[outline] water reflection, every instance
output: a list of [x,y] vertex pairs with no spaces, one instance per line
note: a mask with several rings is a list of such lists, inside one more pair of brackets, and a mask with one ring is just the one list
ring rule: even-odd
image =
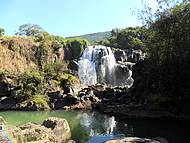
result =
[[94,137],[101,137],[104,135],[102,139],[107,138],[107,133],[111,139],[115,134],[119,135],[123,134],[127,136],[134,136],[152,138],[159,136],[166,138],[170,143],[185,143],[189,142],[188,136],[190,126],[189,122],[166,121],[146,120],[130,120],[126,118],[110,116],[96,112],[88,112],[64,111],[58,110],[60,111],[38,112],[30,112],[14,111],[10,111],[0,112],[0,116],[4,117],[8,124],[16,125],[20,125],[29,122],[35,122],[41,124],[43,120],[49,117],[58,117],[67,119],[69,123],[71,129],[72,135],[72,139],[78,143],[82,143],[86,142]]
[[105,115],[99,114],[98,114],[94,112],[95,113],[82,113],[80,121],[80,123],[85,129],[89,134],[91,136],[102,134],[110,134],[114,132],[115,131],[117,122],[115,121],[115,117],[113,116],[109,117]]

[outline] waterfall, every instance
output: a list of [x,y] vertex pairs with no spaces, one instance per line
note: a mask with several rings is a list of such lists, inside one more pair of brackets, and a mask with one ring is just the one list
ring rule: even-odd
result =
[[98,45],[94,46],[90,46],[85,49],[82,56],[79,61],[78,75],[81,82],[82,83],[86,85],[94,85],[97,83],[104,83],[110,86],[130,86],[133,84],[133,80],[131,77],[133,72],[123,65],[120,65],[117,63],[113,53],[110,47],[109,47]]
[[115,117],[113,116],[107,119],[109,120],[104,122],[106,123],[104,123],[107,128],[107,129],[106,133],[109,134],[113,133],[114,131],[115,126],[116,128],[116,123],[118,122],[115,121]]

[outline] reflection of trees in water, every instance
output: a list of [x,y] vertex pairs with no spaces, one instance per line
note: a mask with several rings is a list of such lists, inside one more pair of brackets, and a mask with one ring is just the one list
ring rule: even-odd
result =
[[93,112],[95,113],[83,113],[81,117],[81,121],[80,122],[81,124],[89,134],[91,136],[101,134],[106,134],[104,133],[108,134],[113,132],[116,127],[116,122],[114,117],[109,117],[105,115],[100,114]]

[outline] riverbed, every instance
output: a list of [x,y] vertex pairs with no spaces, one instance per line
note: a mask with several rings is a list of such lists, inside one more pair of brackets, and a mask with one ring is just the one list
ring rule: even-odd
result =
[[15,125],[21,125],[30,122],[42,123],[43,120],[49,117],[59,117],[67,119],[69,123],[71,130],[73,140],[77,141],[77,143],[83,143],[87,141],[92,136],[102,134],[107,134],[111,133],[123,134],[126,136],[134,136],[150,138],[158,137],[162,137],[166,139],[171,143],[185,143],[189,142],[188,135],[189,135],[190,123],[186,121],[177,121],[155,120],[131,119],[126,118],[123,116],[111,116],[103,114],[98,112],[82,111],[67,111],[60,110],[56,111],[40,111],[36,112],[16,111],[6,111],[0,112],[0,116],[4,117],[8,124]]

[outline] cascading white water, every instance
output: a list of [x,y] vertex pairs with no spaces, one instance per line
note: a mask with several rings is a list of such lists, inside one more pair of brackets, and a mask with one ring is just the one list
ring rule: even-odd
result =
[[[124,85],[131,86],[133,82],[134,81],[130,82],[128,81],[131,80],[132,71],[127,69],[127,72],[125,69],[124,72],[117,71],[119,66],[121,70],[122,65],[121,67],[117,64],[113,53],[110,47],[107,47],[99,45],[97,46],[90,46],[85,49],[82,56],[79,61],[78,75],[81,82],[86,85],[94,85],[97,83],[106,83],[107,85],[114,86],[119,86]],[[121,74],[125,74],[126,75],[121,75]],[[118,79],[122,79],[121,81]],[[119,75],[120,77],[117,76]]]

